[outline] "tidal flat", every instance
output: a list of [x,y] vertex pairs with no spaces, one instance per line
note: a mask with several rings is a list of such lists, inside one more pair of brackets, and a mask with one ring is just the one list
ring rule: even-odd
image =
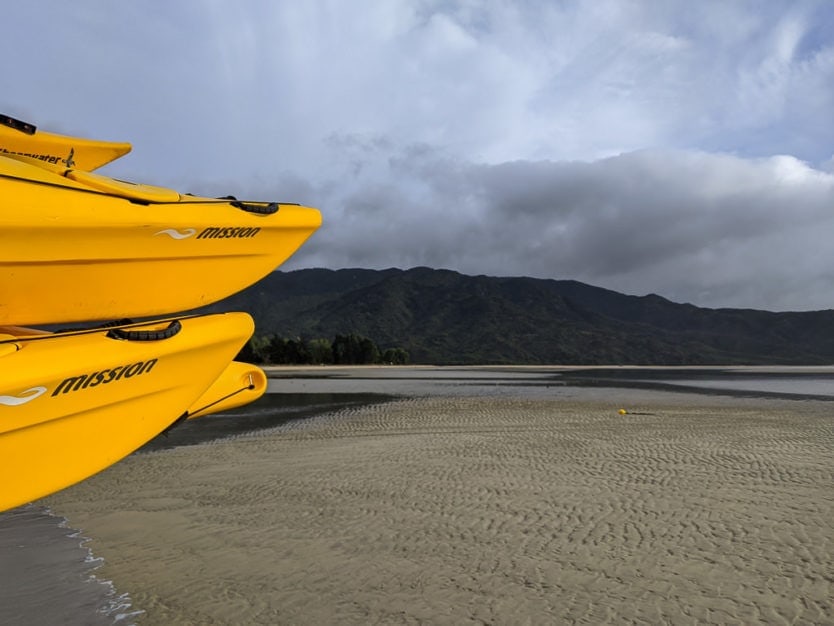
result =
[[[589,384],[573,384],[556,368],[358,368],[347,370],[271,369],[270,395],[255,412],[287,393],[301,407],[306,393],[320,408],[291,419],[202,440],[195,435],[181,445],[151,447],[40,503],[90,539],[85,545],[102,563],[95,575],[129,597],[130,621],[139,624],[464,623],[830,623],[834,593],[834,403],[798,384],[795,393],[717,389],[714,393],[653,378],[649,388],[624,376],[607,386],[591,371]],[[337,404],[349,393],[369,394],[351,405]],[[803,372],[798,377],[827,377],[831,372]]]

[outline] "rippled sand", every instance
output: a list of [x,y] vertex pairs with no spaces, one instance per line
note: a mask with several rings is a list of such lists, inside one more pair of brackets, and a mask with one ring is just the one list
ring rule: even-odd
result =
[[146,624],[569,623],[831,623],[834,606],[834,404],[821,402],[777,402],[680,396],[647,393],[637,412],[622,417],[610,403],[592,399],[436,398],[395,401],[238,439],[135,456],[48,500],[49,506],[94,539],[89,547],[107,563],[100,574],[128,593]]

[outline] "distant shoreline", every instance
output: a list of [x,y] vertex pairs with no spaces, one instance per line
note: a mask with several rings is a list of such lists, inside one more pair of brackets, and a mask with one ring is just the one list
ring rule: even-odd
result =
[[346,366],[328,365],[324,366],[265,366],[270,393],[342,392],[383,393],[404,397],[441,393],[442,389],[457,394],[456,388],[480,382],[482,387],[479,393],[488,391],[492,394],[498,386],[511,394],[513,388],[523,385],[544,391],[552,387],[636,389],[660,392],[779,399],[834,401],[834,366],[536,366],[530,365],[508,366],[354,365]]
[[350,371],[381,370],[404,371],[410,370],[423,371],[437,370],[442,371],[456,370],[469,371],[523,371],[562,372],[578,370],[631,370],[640,371],[653,370],[673,372],[691,370],[695,371],[734,372],[787,373],[834,374],[834,364],[830,365],[620,365],[616,364],[606,365],[444,365],[418,364],[396,365],[381,364],[349,365],[320,364],[322,365],[259,365],[267,373],[310,371]]

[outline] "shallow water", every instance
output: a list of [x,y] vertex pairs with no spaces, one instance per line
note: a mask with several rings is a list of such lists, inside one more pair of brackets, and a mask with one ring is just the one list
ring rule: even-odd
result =
[[70,623],[94,625],[129,622],[133,614],[126,596],[119,594],[108,582],[97,579],[94,572],[99,563],[84,545],[84,539],[78,532],[66,527],[61,520],[48,514],[48,510],[36,505],[30,505],[0,514],[0,620],[0,624],[23,624],[38,623],[47,624]]
[[834,400],[834,369],[829,367],[809,368],[606,368],[570,371],[558,376],[566,385],[579,386],[636,388],[671,391],[684,391],[743,397],[796,399]]
[[[525,397],[575,397],[588,388],[609,390],[613,402],[629,397],[628,390],[680,391],[776,398],[834,400],[834,370],[793,368],[744,370],[719,368],[682,369],[628,368],[458,368],[342,369],[330,368],[323,370],[284,371],[271,374],[270,393],[248,407],[186,423],[146,445],[138,454],[236,436],[249,431],[272,428],[295,421],[302,428],[305,420],[400,397],[438,396]],[[125,624],[141,613],[141,607],[132,606],[129,589],[117,589],[95,577],[96,560],[83,543],[85,539],[38,503],[0,514],[0,623],[44,623]]]

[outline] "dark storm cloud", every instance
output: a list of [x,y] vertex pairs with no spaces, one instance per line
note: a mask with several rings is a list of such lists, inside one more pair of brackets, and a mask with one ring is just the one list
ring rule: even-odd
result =
[[[834,283],[815,300],[803,302],[791,283],[829,284],[834,254],[826,250],[827,233],[834,232],[834,177],[787,156],[748,161],[734,156],[674,151],[646,150],[592,162],[517,162],[494,165],[469,164],[419,146],[389,159],[390,172],[381,176],[399,184],[361,183],[343,200],[341,213],[334,219],[344,230],[325,229],[316,250],[336,265],[392,266],[435,265],[472,273],[573,278],[633,293],[653,291],[697,304],[797,308],[834,303]],[[651,276],[651,291],[640,281]]]

